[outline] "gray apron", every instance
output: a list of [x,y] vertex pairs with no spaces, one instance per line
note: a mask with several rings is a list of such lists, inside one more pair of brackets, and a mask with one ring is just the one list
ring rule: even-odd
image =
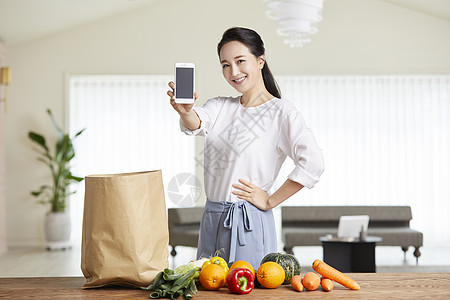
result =
[[207,200],[200,225],[200,231],[197,252],[197,258],[218,256],[222,257],[228,262],[234,262],[238,260],[243,260],[249,262],[256,270],[260,265],[262,258],[266,255],[277,251],[277,241],[273,214],[272,210],[262,211],[247,201],[231,202],[222,201],[218,202]]

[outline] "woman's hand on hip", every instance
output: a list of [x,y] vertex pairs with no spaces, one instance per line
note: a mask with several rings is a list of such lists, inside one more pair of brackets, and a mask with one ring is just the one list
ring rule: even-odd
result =
[[[195,105],[193,104],[195,103],[190,104],[176,103],[175,100],[175,83],[171,81],[168,84],[171,89],[172,90],[167,91],[167,93],[170,98],[170,103],[172,106],[180,115],[188,113],[192,108]],[[194,98],[195,98],[194,102],[198,98],[197,93],[194,93]]]
[[250,182],[243,179],[239,179],[240,184],[232,184],[232,187],[237,190],[232,191],[233,194],[238,196],[238,199],[247,201],[251,203],[258,208],[265,211],[271,209],[269,201],[270,197],[268,193]]

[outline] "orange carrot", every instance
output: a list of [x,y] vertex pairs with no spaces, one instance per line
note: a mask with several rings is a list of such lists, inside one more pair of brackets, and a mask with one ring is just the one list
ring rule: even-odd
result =
[[321,283],[322,289],[327,292],[330,292],[334,287],[333,281],[327,278],[322,278]]
[[318,259],[314,261],[313,265],[313,269],[318,273],[323,276],[323,277],[328,278],[348,288],[355,290],[359,290],[360,288],[359,284],[351,278],[332,267],[322,261]]
[[307,272],[304,276],[302,282],[304,288],[310,291],[312,291],[317,290],[320,285],[320,278],[318,274],[314,272]]
[[291,282],[292,287],[297,291],[302,292],[303,290],[302,280],[300,275],[296,275],[292,277]]

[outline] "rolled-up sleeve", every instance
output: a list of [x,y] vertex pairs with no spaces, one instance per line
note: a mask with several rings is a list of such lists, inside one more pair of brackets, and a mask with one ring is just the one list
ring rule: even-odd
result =
[[191,130],[185,126],[182,122],[181,117],[179,121],[181,131],[188,135],[196,136],[197,135],[202,136],[206,136],[211,129],[217,117],[218,112],[220,107],[221,99],[219,98],[214,98],[207,100],[203,107],[195,107],[192,109],[196,112],[201,122],[199,129]]
[[291,180],[297,182],[308,188],[312,188],[319,180],[324,170],[324,162],[322,152],[318,145],[314,135],[310,128],[307,127],[303,117],[299,111],[294,111],[285,116],[280,127],[280,131],[277,142],[277,149],[291,158],[295,164],[295,169],[287,176]]

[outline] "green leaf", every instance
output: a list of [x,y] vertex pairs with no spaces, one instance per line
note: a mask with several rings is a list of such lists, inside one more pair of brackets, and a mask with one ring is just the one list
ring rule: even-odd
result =
[[76,194],[76,191],[71,191],[73,192],[67,193],[66,192],[65,197],[67,197],[71,195]]
[[32,191],[31,194],[32,195],[36,197],[40,196],[43,192],[44,191]]
[[32,191],[31,194],[32,195],[36,197],[40,196],[41,194],[47,190],[51,189],[51,187],[47,185],[43,185],[38,189],[40,190]]
[[47,147],[45,138],[41,135],[37,133],[31,131],[28,133],[28,137],[33,141],[44,148],[47,152],[49,151],[48,147]]
[[60,139],[63,135],[64,137],[64,133],[60,126],[59,126],[54,118],[54,117],[50,109],[47,109],[47,113],[48,113],[51,119],[53,124],[57,131],[58,135],[58,139]]
[[87,128],[85,128],[83,129],[77,133],[75,134],[74,138],[78,137],[82,132],[85,132],[83,131]]
[[72,160],[75,156],[75,152],[73,150],[70,152],[68,152],[66,158],[65,156],[65,161],[68,162]]
[[73,180],[79,182],[83,181],[84,179],[85,178],[75,176],[70,173],[69,174],[67,177],[68,179]]

